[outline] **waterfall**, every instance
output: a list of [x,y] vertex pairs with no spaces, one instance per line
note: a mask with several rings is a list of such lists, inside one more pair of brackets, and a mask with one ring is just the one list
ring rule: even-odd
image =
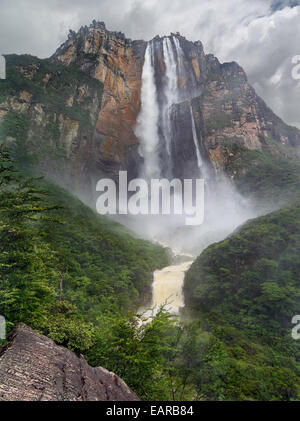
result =
[[141,111],[137,120],[137,124],[135,132],[140,141],[140,152],[144,159],[144,163],[142,171],[143,176],[148,179],[155,178],[159,178],[160,174],[160,168],[158,151],[159,137],[158,131],[159,109],[157,98],[157,93],[155,80],[154,59],[154,46],[153,41],[148,43],[145,54],[145,58],[142,75],[141,104]]
[[195,122],[193,112],[192,107],[190,104],[190,109],[192,125],[192,130],[193,138],[195,146],[196,153],[197,159],[197,164],[199,169],[201,168],[203,163],[199,146],[199,142],[196,130]]
[[[140,146],[139,151],[144,160],[143,166],[141,170],[141,176],[147,179],[156,178],[160,178],[163,171],[160,153],[164,147],[167,153],[167,157],[164,163],[164,169],[168,176],[172,176],[172,149],[171,149],[173,133],[172,132],[172,106],[191,97],[186,88],[179,85],[188,80],[184,62],[184,54],[180,44],[179,39],[175,36],[170,37],[165,37],[161,40],[152,40],[147,45],[142,75],[141,104],[141,110],[137,120],[137,124],[135,132],[140,141]],[[165,74],[163,80],[161,95],[158,95],[156,83],[155,70],[155,62],[157,55],[155,52],[155,46],[163,51],[163,58],[165,66]],[[192,118],[192,125],[193,137],[196,149],[198,167],[202,167],[202,161],[193,116]],[[196,93],[190,87],[191,94]]]
[[[173,135],[172,126],[172,105],[191,98],[184,86],[180,86],[180,77],[182,83],[187,80],[187,74],[184,63],[184,55],[178,39],[174,37],[164,37],[161,41],[154,40],[148,43],[145,54],[145,60],[142,75],[141,110],[137,121],[136,134],[140,141],[140,151],[144,159],[141,176],[148,178],[159,178],[163,171],[162,164],[170,170],[172,162],[172,152],[171,148]],[[193,262],[189,261],[184,263],[174,265],[154,272],[154,281],[152,285],[152,306],[155,314],[162,304],[172,314],[180,314],[180,309],[184,307],[184,300],[183,289],[185,274]],[[162,50],[165,67],[165,74],[162,80],[162,90],[159,96],[157,92],[155,73],[155,61],[157,56],[154,50],[155,45],[158,51]],[[196,150],[198,168],[202,167],[202,162],[193,114],[190,107],[193,138]],[[158,153],[164,146],[168,154],[168,162],[162,163]],[[148,221],[144,220],[144,224],[152,223],[150,219]],[[150,310],[145,313],[150,316]]]
[[[197,79],[195,71],[196,63],[186,56],[187,52],[183,38],[172,35],[164,38],[156,38],[147,44],[142,74],[141,109],[137,122],[136,135],[140,142],[140,152],[144,159],[140,173],[141,177],[148,181],[154,178],[173,178],[172,169],[176,170],[178,177],[199,178],[204,177],[206,182],[205,215],[204,224],[191,230],[183,225],[181,218],[177,219],[175,215],[141,216],[137,223],[136,216],[130,227],[149,237],[155,235],[161,241],[166,242],[170,248],[175,247],[192,255],[199,254],[212,243],[223,240],[240,224],[255,215],[253,209],[248,206],[233,188],[231,183],[224,177],[213,178],[213,170],[201,153],[201,131],[196,132],[198,128],[197,114],[193,112],[193,98],[199,97],[203,91],[203,81]],[[183,287],[185,274],[192,262],[179,263],[155,272],[152,287],[152,305],[155,309],[166,303],[166,308],[173,314],[180,314],[180,310],[184,305]],[[151,310],[144,309],[147,314],[151,316]]]
[[173,39],[176,50],[177,56],[178,66],[178,70],[179,76],[184,78],[185,76],[185,72],[184,61],[183,59],[184,55],[179,41],[177,37],[173,36]]
[[154,272],[154,280],[152,288],[153,289],[152,306],[154,309],[158,309],[161,305],[166,305],[166,310],[173,314],[179,314],[180,309],[184,307],[184,298],[182,290],[183,289],[185,274],[190,267],[192,263],[191,261],[168,267]]
[[177,64],[172,43],[168,37],[163,38],[163,48],[164,58],[166,70],[166,81],[164,89],[165,103],[163,104],[162,119],[162,129],[165,140],[168,153],[170,156],[170,149],[172,137],[171,116],[171,109],[172,105],[178,101],[178,87]]
[[[189,100],[194,97],[198,96],[200,94],[201,90],[196,80],[195,75],[193,71],[187,73],[186,68],[184,62],[184,53],[181,47],[179,40],[176,36],[173,36],[173,39],[176,50],[178,64],[179,84],[179,89],[183,87],[183,91],[181,94],[181,100]],[[188,80],[187,86],[181,85]]]
[[191,260],[183,263],[167,267],[161,270],[154,271],[154,281],[152,285],[152,301],[150,309],[148,308],[140,308],[138,313],[143,314],[144,320],[148,320],[155,316],[161,307],[162,305],[171,315],[180,315],[180,310],[185,306],[183,290],[185,274],[191,266],[193,262]]

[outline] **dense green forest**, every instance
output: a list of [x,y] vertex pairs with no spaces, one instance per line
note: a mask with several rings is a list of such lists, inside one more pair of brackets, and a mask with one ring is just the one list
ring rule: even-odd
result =
[[201,329],[209,334],[210,339],[199,372],[199,393],[203,393],[207,399],[234,400],[300,400],[300,343],[292,338],[292,317],[299,313],[300,289],[300,169],[299,157],[293,148],[281,145],[271,139],[264,139],[264,146],[262,150],[251,151],[235,143],[227,146],[229,153],[225,171],[232,175],[235,185],[244,197],[251,198],[258,208],[267,214],[245,224],[224,241],[210,246],[198,257],[187,274],[185,282],[186,317],[201,321]]
[[292,339],[291,333],[293,316],[299,313],[300,283],[300,205],[295,205],[249,222],[227,239],[206,249],[194,263],[187,275],[185,285],[185,294],[188,308],[193,312],[193,316],[202,321],[202,328],[210,333],[212,343],[208,348],[208,353],[200,370],[209,381],[201,385],[201,389],[211,398],[237,400],[298,400],[300,396],[300,342]]
[[102,365],[123,376],[139,395],[147,399],[156,397],[150,393],[161,380],[155,380],[157,373],[161,372],[163,364],[163,355],[168,347],[162,332],[173,328],[173,323],[163,310],[147,328],[140,327],[134,314],[145,296],[149,293],[153,270],[169,264],[169,254],[161,247],[136,238],[123,227],[98,215],[64,190],[42,179],[28,179],[16,169],[8,151],[2,145],[0,155],[0,314],[6,317],[9,330],[18,322],[23,322],[77,353],[83,353],[88,360],[95,365]]
[[294,203],[300,200],[300,160],[295,149],[287,145],[283,146],[272,139],[265,139],[266,144],[263,150],[250,150],[236,143],[227,146],[228,152],[228,158],[225,169],[233,178],[237,188],[245,197],[254,199],[257,205],[263,208],[275,209],[279,207],[283,207],[290,203]]

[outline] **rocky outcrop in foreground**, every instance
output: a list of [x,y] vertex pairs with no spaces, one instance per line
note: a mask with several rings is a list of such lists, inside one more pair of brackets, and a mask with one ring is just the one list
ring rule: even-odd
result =
[[78,357],[72,352],[65,348],[57,346],[52,340],[35,332],[24,324],[20,324],[13,330],[8,339],[8,343],[0,352],[0,401],[121,401],[138,401],[137,397],[119,377],[101,367],[94,368],[90,367],[82,356]]

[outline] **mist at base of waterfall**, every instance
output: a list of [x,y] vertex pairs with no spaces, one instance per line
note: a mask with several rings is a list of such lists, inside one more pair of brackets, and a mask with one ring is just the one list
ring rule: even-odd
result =
[[[164,245],[172,249],[174,254],[185,254],[196,256],[212,243],[223,240],[239,226],[249,219],[256,217],[260,214],[253,203],[241,196],[236,190],[231,180],[223,173],[216,174],[211,163],[206,162],[208,158],[202,155],[200,146],[203,142],[201,132],[197,133],[192,103],[192,99],[201,93],[201,88],[194,77],[189,78],[190,82],[189,89],[183,89],[179,80],[187,80],[186,57],[177,36],[172,35],[161,39],[154,39],[147,44],[142,75],[141,108],[137,121],[135,133],[140,142],[139,152],[143,160],[140,170],[140,177],[148,181],[154,178],[161,179],[164,174],[168,174],[167,178],[172,179],[175,163],[172,148],[175,133],[171,118],[172,106],[179,102],[190,101],[190,114],[187,118],[191,128],[194,150],[196,159],[194,163],[184,162],[185,167],[192,166],[191,171],[196,179],[203,178],[206,184],[204,203],[205,208],[204,221],[200,226],[186,226],[185,216],[172,215],[162,216],[117,216],[117,220],[134,231],[141,237]],[[163,57],[165,68],[165,74],[161,85],[157,83],[157,54]],[[160,155],[161,150],[166,150],[166,156],[163,160]]]
[[147,216],[143,215],[131,216],[117,216],[116,219],[121,223],[133,231],[140,237],[155,242],[172,249],[174,255],[184,254],[196,257],[206,248],[212,244],[223,240],[231,234],[240,226],[248,220],[265,213],[256,207],[254,202],[243,197],[237,192],[232,182],[224,176],[207,188],[204,199],[205,202],[204,223],[198,226],[186,226],[184,216],[171,215]]

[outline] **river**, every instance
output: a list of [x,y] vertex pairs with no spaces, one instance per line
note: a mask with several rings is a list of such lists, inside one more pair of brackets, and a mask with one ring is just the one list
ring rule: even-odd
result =
[[183,291],[185,274],[193,263],[193,261],[184,262],[167,267],[160,270],[156,270],[153,275],[152,292],[152,302],[150,306],[151,310],[146,311],[144,314],[145,318],[156,314],[160,307],[164,305],[166,310],[171,314],[178,315],[180,314],[180,309],[184,307],[184,296]]

